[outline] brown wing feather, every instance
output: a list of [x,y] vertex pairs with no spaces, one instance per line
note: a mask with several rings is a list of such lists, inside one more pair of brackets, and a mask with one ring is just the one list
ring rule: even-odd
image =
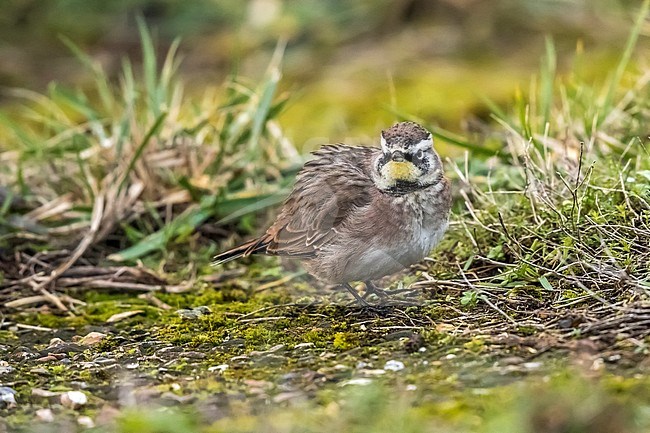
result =
[[337,227],[343,223],[355,209],[369,204],[371,199],[369,191],[374,185],[371,179],[370,166],[379,150],[374,148],[339,145],[327,145],[313,153],[315,158],[307,162],[298,175],[293,189],[274,224],[260,237],[217,255],[213,264],[218,265],[242,257],[258,253],[306,258],[311,257],[337,233]]
[[356,208],[368,205],[371,199],[369,192],[374,186],[371,179],[370,166],[378,149],[363,147],[353,147],[341,145],[328,145],[313,153],[316,158],[306,163],[297,178],[293,191],[287,199],[276,221],[259,240],[259,244],[255,245],[254,250],[264,244],[267,254],[306,257],[314,256],[318,249],[336,235],[336,230]]

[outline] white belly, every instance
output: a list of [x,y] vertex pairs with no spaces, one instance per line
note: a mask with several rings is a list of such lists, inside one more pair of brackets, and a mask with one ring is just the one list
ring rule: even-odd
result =
[[445,221],[435,227],[420,227],[404,237],[403,241],[388,246],[380,242],[371,243],[359,252],[358,256],[350,259],[339,278],[341,282],[367,280],[374,280],[400,271],[423,260],[439,242],[447,228],[448,223]]

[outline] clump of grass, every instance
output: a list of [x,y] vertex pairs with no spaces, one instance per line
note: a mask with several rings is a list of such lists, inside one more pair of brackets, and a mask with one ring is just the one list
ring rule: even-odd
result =
[[[254,86],[235,76],[229,78],[224,89],[208,89],[200,99],[187,98],[183,92],[183,83],[178,77],[177,41],[172,45],[162,63],[158,60],[152,38],[144,23],[140,21],[143,60],[141,71],[136,71],[129,60],[125,58],[118,81],[111,79],[100,65],[70,42],[66,42],[93,76],[90,90],[69,90],[53,82],[45,96],[26,90],[13,90],[13,94],[27,101],[16,114],[0,116],[0,135],[8,148],[0,153],[0,185],[7,186],[2,193],[20,197],[31,205],[31,210],[20,212],[11,207],[12,200],[2,200],[0,208],[0,237],[12,251],[23,250],[27,261],[36,248],[73,250],[54,258],[41,256],[37,263],[49,263],[31,270],[46,273],[33,283],[39,290],[47,286],[92,250],[93,256],[101,259],[109,253],[112,261],[131,262],[164,250],[170,243],[183,242],[206,220],[214,218],[229,222],[279,201],[277,193],[290,181],[298,155],[274,119],[287,101],[286,95],[277,96],[282,48],[278,48],[261,83]],[[6,218],[10,210],[19,220]],[[23,223],[18,231],[16,221]]]
[[[574,334],[597,333],[599,338],[609,338],[610,332],[625,337],[627,343],[643,345],[638,339],[650,335],[647,319],[650,315],[650,154],[644,128],[649,121],[647,92],[650,75],[647,71],[629,72],[628,64],[648,10],[647,0],[643,6],[618,66],[609,80],[600,86],[586,83],[575,73],[567,81],[555,74],[553,42],[547,41],[547,53],[539,79],[534,81],[529,96],[519,95],[511,112],[507,113],[494,106],[494,137],[500,137],[503,144],[502,154],[486,161],[467,159],[456,167],[462,206],[457,213],[456,229],[445,242],[454,254],[439,253],[431,273],[438,272],[451,279],[417,283],[421,286],[437,285],[464,292],[465,305],[481,304],[516,327],[533,325],[538,329],[554,329]],[[559,321],[570,309],[582,316],[577,323],[564,325]],[[536,313],[541,308],[548,309],[544,317]]]

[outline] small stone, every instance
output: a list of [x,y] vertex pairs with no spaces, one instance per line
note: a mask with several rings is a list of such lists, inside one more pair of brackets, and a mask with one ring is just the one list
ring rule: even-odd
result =
[[56,337],[54,338],[52,338],[49,343],[49,347],[56,346],[66,343],[60,338]]
[[0,375],[8,374],[14,371],[15,370],[12,366],[6,365],[0,365]]
[[77,423],[81,426],[87,428],[94,428],[95,424],[92,419],[88,416],[81,416],[77,419]]
[[36,416],[39,421],[49,423],[54,421],[54,415],[51,409],[47,408],[40,408],[42,409],[38,409],[35,413]]
[[9,359],[20,362],[33,358],[37,357],[39,355],[33,352],[32,349],[28,348],[24,346],[20,346],[15,348],[13,352],[9,355]]
[[98,356],[91,362],[93,362],[101,366],[110,365],[117,363],[117,360],[114,358],[110,358],[102,356]]
[[286,347],[284,344],[278,344],[265,351],[251,351],[248,356],[263,356],[269,354],[274,354],[278,352],[284,351]]
[[106,334],[99,332],[91,332],[79,339],[79,344],[83,345],[84,346],[91,346],[96,344],[100,342],[107,337],[107,334]]
[[210,314],[211,312],[210,308],[206,306],[201,306],[190,309],[180,309],[175,312],[184,319],[195,320],[202,316]]
[[244,347],[246,342],[244,339],[240,338],[234,338],[232,339],[228,339],[223,341],[221,344],[222,347]]
[[39,388],[33,388],[31,391],[31,395],[34,397],[46,398],[50,398],[58,395],[58,393],[47,390],[46,390]]
[[58,358],[52,355],[48,355],[37,359],[36,361],[40,363],[42,363],[58,361]]
[[229,365],[227,364],[219,364],[221,365],[213,366],[209,367],[208,370],[210,372],[217,372],[222,373],[226,370],[228,369]]
[[180,309],[175,312],[181,317],[181,318],[191,320],[195,319],[198,317],[194,311],[189,309]]
[[315,346],[315,344],[311,342],[303,342],[305,343],[300,343],[294,346],[294,349],[303,349],[310,348]]
[[176,405],[181,404],[183,405],[191,403],[196,400],[196,396],[190,394],[186,395],[177,395],[173,393],[169,392],[165,392],[160,395],[160,402],[164,405]]
[[276,403],[280,403],[298,398],[303,397],[304,397],[304,393],[299,391],[287,391],[289,392],[284,392],[280,393],[273,397],[273,402]]
[[517,356],[509,356],[511,357],[506,357],[502,359],[497,363],[500,365],[518,365],[523,364],[525,360],[521,357]]
[[4,386],[0,386],[0,408],[13,408],[17,406],[17,403],[15,399],[16,391],[9,387]]
[[61,394],[60,400],[62,405],[69,408],[76,409],[81,407],[87,404],[88,400],[86,394],[80,391],[69,391]]
[[207,306],[199,306],[192,309],[199,313],[204,315],[207,314],[211,313],[211,309]]
[[417,386],[413,384],[410,384],[406,386],[406,390],[409,391],[413,391],[417,390]]
[[390,360],[385,363],[384,368],[385,370],[392,371],[399,371],[404,369],[405,367],[403,362],[395,360]]
[[354,378],[356,379],[351,379],[343,382],[342,381],[341,386],[350,386],[348,385],[365,386],[372,384],[372,380],[367,378]]
[[231,358],[231,362],[245,362],[250,360],[250,358],[248,356],[244,355],[239,355]]
[[56,356],[61,354],[65,354],[73,352],[76,353],[82,352],[86,349],[78,344],[70,342],[70,343],[64,341],[58,338],[54,338],[50,341],[50,345],[44,350],[40,352],[44,356]]
[[180,352],[179,357],[183,358],[194,359],[202,359],[206,357],[205,353],[194,351],[188,351],[184,352]]

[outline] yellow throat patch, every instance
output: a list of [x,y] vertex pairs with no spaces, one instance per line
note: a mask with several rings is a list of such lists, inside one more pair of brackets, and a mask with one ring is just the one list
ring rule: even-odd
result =
[[381,172],[388,180],[397,181],[406,181],[413,182],[417,180],[419,175],[419,171],[412,162],[404,161],[398,162],[394,161],[390,161],[383,166]]

